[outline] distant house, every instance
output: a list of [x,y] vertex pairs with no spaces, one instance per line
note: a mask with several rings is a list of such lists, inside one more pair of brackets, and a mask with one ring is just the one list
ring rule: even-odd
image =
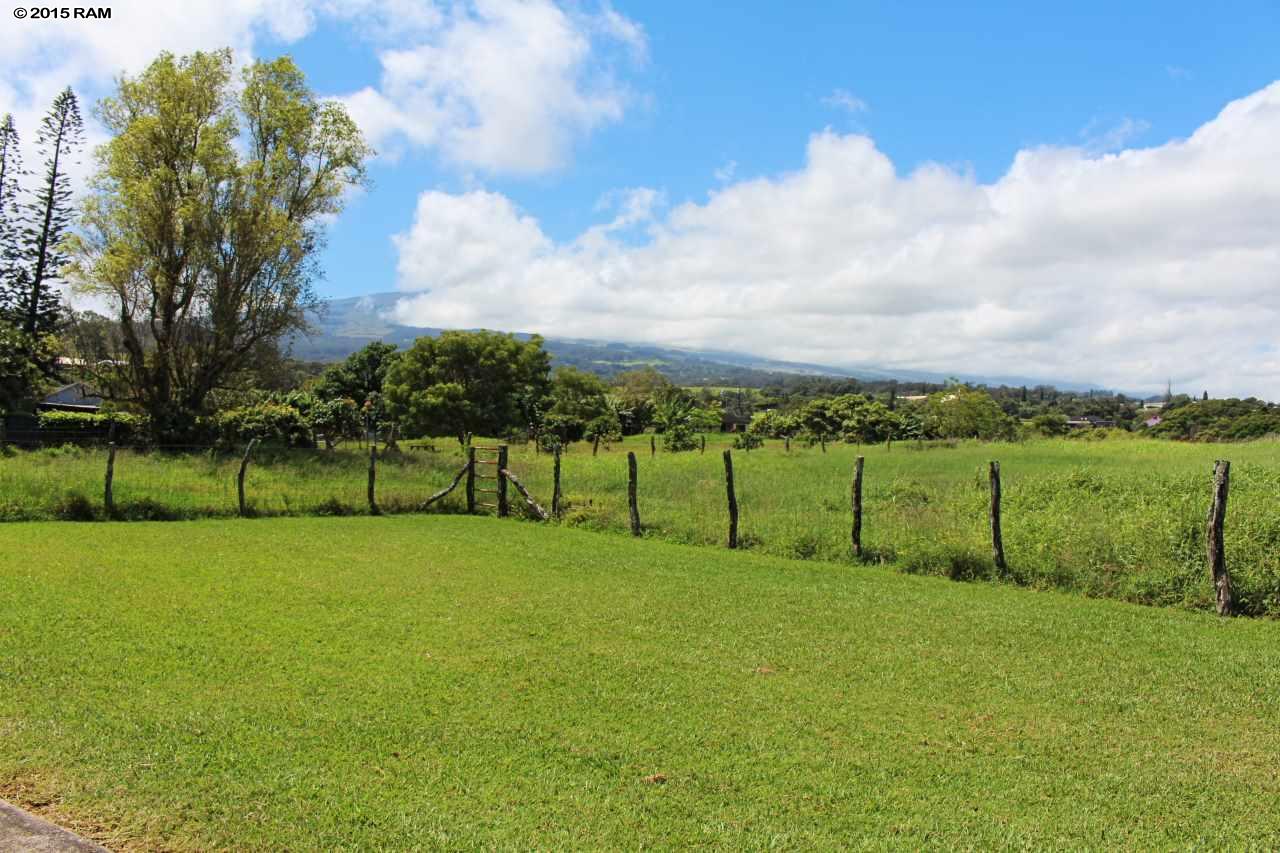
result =
[[721,431],[733,433],[745,431],[749,427],[752,420],[752,413],[745,411],[727,408],[721,412]]
[[1151,410],[1158,411],[1163,409],[1166,407],[1167,403],[1163,401],[1147,401],[1142,404],[1142,410],[1145,411]]
[[97,413],[101,408],[104,399],[82,383],[69,383],[56,390],[41,400],[36,405],[37,411],[59,411]]
[[1111,428],[1116,426],[1115,420],[1102,418],[1094,416],[1084,416],[1079,418],[1069,419],[1067,423],[1068,428],[1077,429]]

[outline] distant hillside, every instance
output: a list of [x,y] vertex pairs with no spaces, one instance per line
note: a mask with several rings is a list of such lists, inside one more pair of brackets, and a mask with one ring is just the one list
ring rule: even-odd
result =
[[[773,360],[729,351],[680,349],[664,346],[546,337],[546,346],[556,365],[569,365],[607,377],[650,364],[659,369],[677,384],[758,387],[776,382],[780,374],[838,377],[870,381],[895,379],[906,382],[943,382],[947,377],[943,374],[872,367],[847,368]],[[403,293],[380,293],[358,297],[328,300],[323,311],[311,319],[317,333],[293,341],[293,357],[316,361],[337,361],[375,340],[407,347],[418,337],[439,335],[444,329],[401,325],[386,319]],[[963,380],[996,385],[1022,385],[1053,384],[1062,390],[1087,390],[1088,386],[1023,377],[984,377],[956,373]]]

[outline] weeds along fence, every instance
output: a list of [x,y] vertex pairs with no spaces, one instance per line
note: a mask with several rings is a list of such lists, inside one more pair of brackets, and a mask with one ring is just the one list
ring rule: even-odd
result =
[[[1280,446],[1240,446],[1244,464],[1217,472],[1202,451],[1157,448],[1151,443],[1112,448],[945,444],[886,447],[771,448],[753,451],[666,453],[644,436],[613,446],[578,445],[566,453],[536,454],[531,447],[474,444],[469,452],[447,441],[437,450],[288,450],[258,446],[225,452],[210,447],[114,448],[72,447],[6,453],[0,460],[0,519],[176,519],[215,516],[340,515],[416,512],[485,513],[556,521],[564,525],[807,559],[894,564],[903,571],[969,580],[992,579],[1146,603],[1280,617]],[[110,509],[105,487],[108,462],[112,467]],[[1209,515],[1210,505],[1220,506],[1217,523]]]

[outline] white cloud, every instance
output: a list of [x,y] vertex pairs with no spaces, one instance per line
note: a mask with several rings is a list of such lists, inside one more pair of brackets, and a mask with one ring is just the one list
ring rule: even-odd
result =
[[866,112],[869,108],[867,103],[862,99],[843,89],[836,89],[832,94],[822,99],[824,105],[851,113],[857,113]]
[[1085,148],[1095,154],[1120,150],[1132,141],[1146,133],[1150,128],[1150,123],[1142,119],[1136,119],[1126,116],[1116,123],[1105,127],[1098,118],[1092,120],[1081,130],[1079,135],[1084,141]]
[[[523,174],[541,173],[563,164],[577,138],[623,116],[632,96],[616,75],[619,67],[644,61],[647,45],[643,28],[605,4],[588,11],[572,4],[567,10],[547,0],[185,0],[113,0],[111,20],[19,21],[8,19],[0,31],[0,112],[13,112],[24,135],[32,138],[37,120],[59,90],[71,84],[81,96],[86,111],[120,73],[138,73],[163,49],[178,54],[231,46],[240,62],[249,61],[265,36],[288,44],[308,36],[322,19],[337,20],[381,47],[382,78],[379,84],[341,95],[369,138],[394,153],[408,145],[435,148],[448,161],[466,169]],[[103,141],[101,130],[90,120],[90,142]]]
[[1280,321],[1280,89],[1280,82],[1231,104],[1187,139],[1113,153],[1051,147],[1020,151],[1003,177],[989,185],[937,164],[901,176],[867,136],[823,132],[810,138],[804,167],[792,173],[726,185],[703,203],[684,203],[647,223],[649,239],[636,246],[598,227],[567,243],[556,243],[502,195],[423,193],[412,228],[398,237],[400,287],[422,292],[401,304],[401,319],[420,324],[526,330],[558,335],[731,348],[774,357],[840,365],[877,364],[939,371],[1052,377],[1157,391],[1170,376],[1179,387],[1280,397],[1280,358],[1275,347]]
[[613,45],[625,46],[634,61],[642,61],[646,43],[642,28],[606,6],[598,15],[573,14],[546,0],[477,0],[473,4],[451,7],[434,30],[411,46],[383,51],[380,55],[383,72],[379,85],[361,90],[345,100],[375,145],[401,137],[416,145],[436,147],[449,162],[490,172],[533,174],[549,171],[563,165],[576,139],[598,127],[622,118],[631,95],[616,79],[609,49]]

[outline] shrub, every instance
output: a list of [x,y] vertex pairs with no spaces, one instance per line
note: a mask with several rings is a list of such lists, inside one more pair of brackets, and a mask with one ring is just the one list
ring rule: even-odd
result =
[[264,442],[293,447],[314,447],[310,429],[303,415],[296,408],[278,403],[266,402],[227,410],[218,414],[214,420],[219,444],[239,447],[254,438]]
[[57,519],[65,521],[94,521],[96,517],[95,509],[89,499],[79,492],[68,492],[54,505],[53,514]]
[[763,438],[757,433],[753,433],[748,431],[737,434],[734,441],[734,448],[748,451],[762,447],[764,442]]
[[38,428],[42,431],[66,433],[68,440],[107,439],[114,424],[114,440],[119,443],[131,443],[144,440],[148,431],[148,420],[142,416],[119,412],[105,413],[49,411],[38,413]]
[[698,446],[698,440],[690,424],[686,421],[671,424],[663,435],[663,448],[669,452],[681,452],[695,450]]
[[355,514],[354,508],[335,497],[331,497],[318,504],[314,510],[315,515],[328,516],[350,516]]

